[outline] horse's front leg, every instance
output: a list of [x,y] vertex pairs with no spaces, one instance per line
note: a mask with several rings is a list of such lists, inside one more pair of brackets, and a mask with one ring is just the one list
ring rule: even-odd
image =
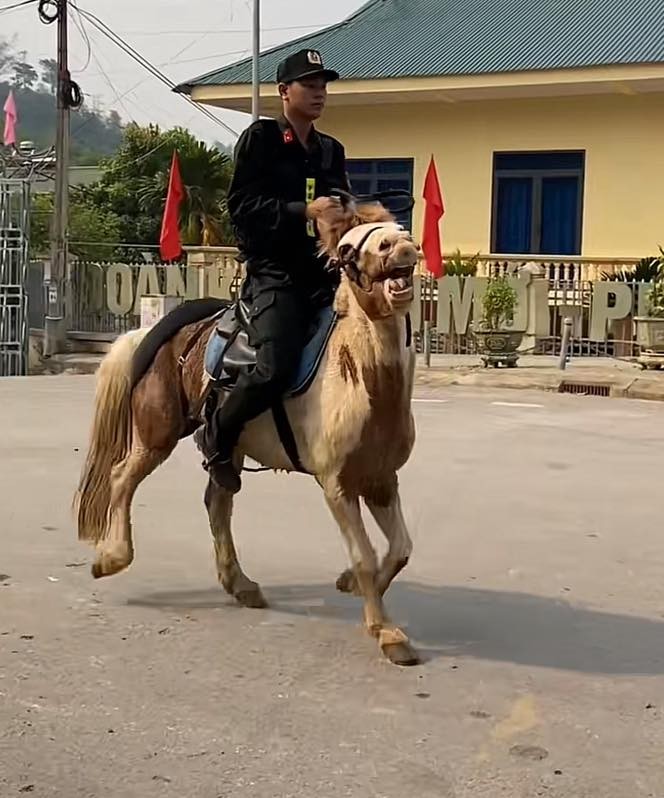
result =
[[327,503],[341,531],[347,545],[358,589],[364,600],[364,613],[366,626],[370,633],[378,639],[381,649],[386,657],[395,664],[404,665],[418,664],[418,657],[411,647],[405,634],[390,622],[387,616],[376,584],[377,568],[377,557],[366,531],[361,515],[358,496],[350,496],[344,493],[336,479],[331,479],[322,483]]
[[376,522],[388,541],[388,550],[382,562],[377,575],[376,584],[379,595],[383,596],[393,580],[403,569],[408,563],[412,550],[412,543],[402,511],[396,474],[393,479],[381,489],[366,496],[365,501]]

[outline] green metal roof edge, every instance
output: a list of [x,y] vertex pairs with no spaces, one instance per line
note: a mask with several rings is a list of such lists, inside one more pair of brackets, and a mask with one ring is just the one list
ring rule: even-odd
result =
[[[308,41],[318,36],[341,28],[360,16],[371,7],[380,4],[383,0],[369,0],[349,16],[334,24],[313,32],[306,34],[273,47],[260,53],[260,57],[271,54],[290,47],[302,41]],[[248,57],[205,73],[175,86],[172,91],[178,93],[190,95],[192,90],[204,80],[214,75],[221,75],[225,72],[251,62],[252,58]],[[215,85],[213,84],[201,84],[205,85]]]

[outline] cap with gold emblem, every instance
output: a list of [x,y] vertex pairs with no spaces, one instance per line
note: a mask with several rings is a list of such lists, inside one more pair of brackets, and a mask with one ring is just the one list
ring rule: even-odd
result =
[[339,75],[335,70],[325,69],[320,52],[313,50],[304,49],[292,54],[285,59],[278,65],[277,74],[277,83],[288,83],[306,78],[321,76],[325,78],[328,82],[339,79]]

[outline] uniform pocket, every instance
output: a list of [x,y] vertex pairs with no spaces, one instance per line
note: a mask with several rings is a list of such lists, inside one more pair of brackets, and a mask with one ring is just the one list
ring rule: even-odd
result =
[[274,291],[263,291],[256,297],[252,303],[249,318],[251,322],[255,321],[267,310],[275,304],[276,300],[276,295]]

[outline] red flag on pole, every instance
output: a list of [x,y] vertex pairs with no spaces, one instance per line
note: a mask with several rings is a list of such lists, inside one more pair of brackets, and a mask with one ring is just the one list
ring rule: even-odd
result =
[[179,228],[179,215],[181,202],[184,197],[184,188],[180,173],[177,151],[174,150],[171,164],[168,190],[162,224],[160,239],[160,253],[163,260],[167,261],[174,260],[180,257],[182,250]]
[[445,271],[442,255],[439,222],[445,211],[433,155],[432,155],[425,179],[423,194],[425,202],[425,208],[422,241],[422,249],[424,253],[427,269],[437,278],[443,277]]

